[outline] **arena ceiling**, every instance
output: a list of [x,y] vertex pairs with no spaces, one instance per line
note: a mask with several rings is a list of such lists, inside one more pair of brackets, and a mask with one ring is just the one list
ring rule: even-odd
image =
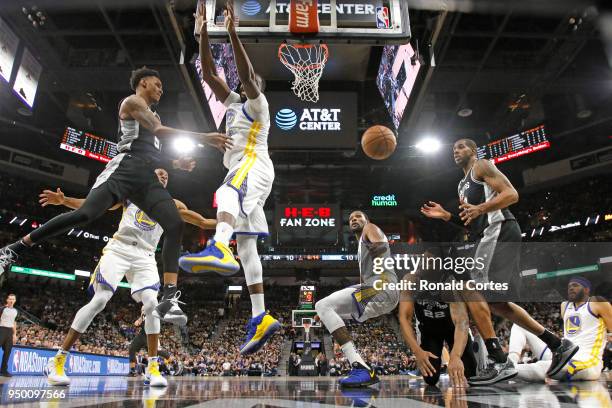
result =
[[[447,2],[445,11],[440,11],[439,2],[420,0],[410,12],[414,46],[418,44],[423,61],[432,61],[432,48],[436,67],[427,67],[417,84],[400,130],[398,151],[387,161],[377,162],[364,158],[355,136],[355,151],[333,152],[273,152],[277,173],[273,198],[278,201],[338,201],[359,206],[373,190],[404,191],[416,196],[435,193],[435,189],[448,185],[452,196],[458,172],[453,167],[450,153],[428,158],[417,156],[411,146],[425,134],[434,134],[448,144],[459,137],[471,137],[483,144],[529,126],[546,122],[554,148],[554,154],[542,153],[506,165],[509,172],[609,144],[609,120],[612,115],[612,69],[608,63],[598,28],[598,14],[588,1],[559,1],[551,8],[542,2],[514,1],[510,10],[506,1],[473,2],[469,13],[463,1]],[[191,129],[211,129],[190,62],[196,45],[191,35],[195,0],[157,1],[2,1],[0,14],[41,61],[44,68],[33,118],[17,115],[17,104],[5,96],[0,97],[0,108],[5,124],[15,120],[45,131],[38,133],[8,126],[1,127],[2,143],[45,151],[48,156],[96,168],[100,167],[59,151],[52,135],[59,137],[68,124],[110,137],[116,130],[116,105],[128,90],[129,71],[145,64],[160,70],[164,80],[165,94],[158,111],[167,125]],[[342,76],[342,70],[331,70],[322,85],[325,89],[352,90],[359,92],[360,132],[374,123],[391,124],[374,81],[382,48],[369,46],[348,64],[351,75]],[[208,181],[203,188],[212,191],[223,175],[216,152],[203,153],[195,177]],[[47,18],[44,26],[34,27],[21,8],[37,5]],[[271,90],[289,90],[288,78],[275,78],[277,71],[267,70]],[[266,65],[261,49],[249,44],[255,67]],[[176,188],[189,190],[193,178],[179,175]],[[336,53],[342,61],[351,56],[350,48]],[[457,111],[468,108],[472,110],[470,117],[460,117]],[[577,118],[577,111],[591,111],[587,118]],[[6,139],[22,131],[29,137]],[[208,197],[193,204],[208,206]],[[479,9],[485,2],[491,9]]]

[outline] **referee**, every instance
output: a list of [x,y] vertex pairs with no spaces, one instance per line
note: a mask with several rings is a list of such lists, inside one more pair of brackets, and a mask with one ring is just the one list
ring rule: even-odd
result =
[[13,345],[16,341],[16,325],[15,321],[18,313],[17,309],[13,308],[16,301],[16,294],[9,294],[6,299],[6,305],[0,308],[0,345],[3,351],[3,356],[0,371],[0,376],[11,377],[11,375],[8,371],[8,363]]

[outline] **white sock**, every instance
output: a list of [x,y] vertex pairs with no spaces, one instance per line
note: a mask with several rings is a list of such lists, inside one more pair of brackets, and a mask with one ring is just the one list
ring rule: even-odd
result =
[[519,355],[513,352],[512,352],[508,354],[508,359],[512,361],[515,365],[518,364],[519,359]]
[[345,344],[341,346],[343,353],[349,361],[351,365],[355,362],[359,363],[369,370],[370,368],[363,359],[357,351],[353,342],[351,340]]
[[255,317],[265,312],[265,308],[264,295],[263,293],[259,294],[251,294],[250,296],[252,307],[252,316]]
[[229,246],[229,241],[235,229],[229,224],[225,222],[219,222],[216,227],[216,232],[214,236],[214,240],[222,243]]

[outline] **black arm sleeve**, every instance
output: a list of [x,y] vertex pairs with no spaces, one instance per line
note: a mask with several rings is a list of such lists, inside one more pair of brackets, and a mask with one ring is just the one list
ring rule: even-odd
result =
[[451,217],[449,221],[448,222],[459,228],[464,229],[466,228],[463,222],[458,215],[454,214],[451,214]]

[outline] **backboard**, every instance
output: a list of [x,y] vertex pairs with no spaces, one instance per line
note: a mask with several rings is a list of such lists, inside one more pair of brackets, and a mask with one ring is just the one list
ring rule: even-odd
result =
[[[244,43],[279,43],[283,41],[292,41],[308,43],[341,43],[348,44],[361,43],[377,45],[404,44],[410,40],[410,30],[407,1],[403,0],[318,0],[320,26],[319,33],[313,36],[298,36],[290,34],[288,13],[290,0],[234,0],[234,9],[238,21],[237,32]],[[205,0],[208,32],[211,42],[228,42],[227,32],[223,24],[226,0]]]
[[299,328],[304,328],[303,324],[305,321],[311,323],[312,327],[318,328],[322,327],[321,320],[317,321],[314,317],[318,314],[315,310],[292,310],[292,327]]

